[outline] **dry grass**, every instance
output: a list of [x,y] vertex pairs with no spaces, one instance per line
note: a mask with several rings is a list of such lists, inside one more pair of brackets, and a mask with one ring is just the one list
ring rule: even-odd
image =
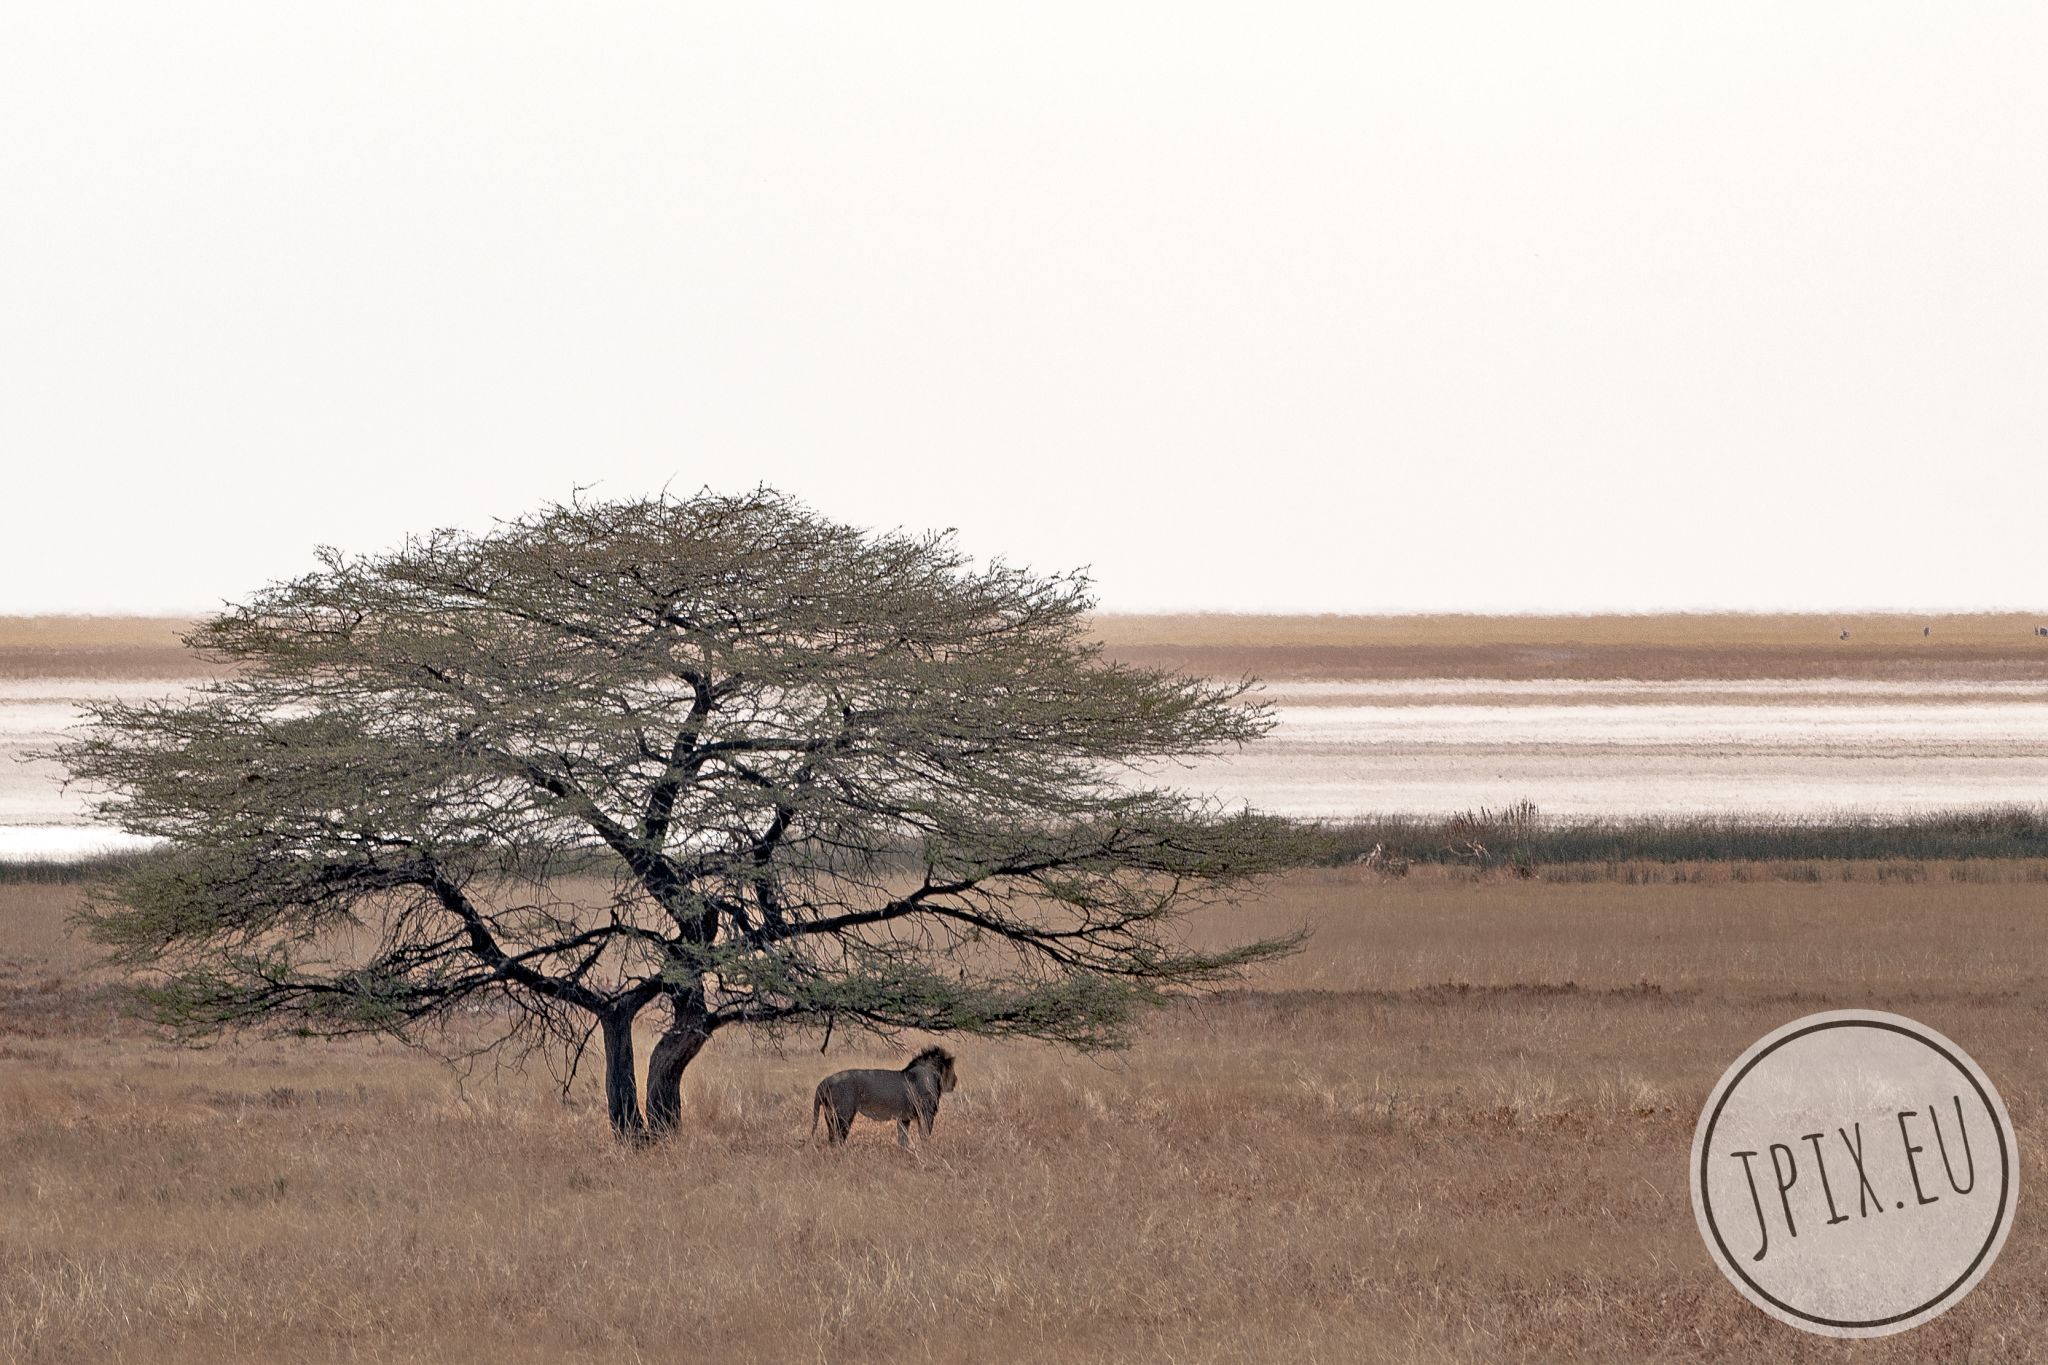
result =
[[1926,616],[1902,614],[1771,615],[1729,613],[1584,616],[1388,616],[1102,615],[1093,624],[1113,657],[1227,678],[1248,673],[1270,680],[1443,677],[1584,679],[1634,678],[1643,680],[1830,677],[2000,681],[2036,677],[2048,654],[2048,641],[2033,633],[2048,617],[2013,614]]
[[168,1048],[114,1013],[58,922],[76,887],[0,886],[0,1334],[5,1360],[981,1360],[1437,1360],[2024,1359],[2048,1356],[2048,1303],[2038,1294],[2048,1242],[2026,1213],[1987,1282],[1938,1323],[1883,1344],[1827,1343],[1780,1326],[1742,1303],[1710,1265],[1692,1224],[1683,1166],[1697,1107],[1729,1059],[1772,1026],[1810,1010],[1849,1004],[1903,1009],[1965,1043],[2002,1087],[2038,1190],[2045,1095],[2040,1056],[2048,932],[2034,884],[1960,881],[1933,867],[1920,880],[1572,885],[1440,875],[1381,881],[1356,868],[1302,874],[1253,906],[1208,916],[1203,937],[1314,923],[1315,945],[1230,998],[1162,1015],[1132,1052],[1100,1064],[1031,1046],[959,1042],[964,1083],[928,1148],[904,1156],[871,1124],[836,1156],[802,1145],[810,1084],[849,1059],[722,1036],[687,1078],[688,1131],[654,1152],[615,1150],[588,1077],[564,1099],[542,1069],[466,1077],[392,1046],[244,1043],[199,1053]]

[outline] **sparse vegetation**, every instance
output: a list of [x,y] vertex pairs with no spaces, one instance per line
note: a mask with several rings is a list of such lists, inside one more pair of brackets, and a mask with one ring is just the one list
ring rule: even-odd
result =
[[1463,866],[1498,867],[1654,863],[1929,861],[2048,859],[2048,811],[2038,807],[1939,813],[1903,818],[1848,816],[1805,820],[1777,817],[1727,817],[1547,819],[1527,802],[1497,809],[1482,809],[1446,816],[1388,815],[1330,824],[1329,862],[1346,863],[1369,859],[1376,847],[1384,859]]
[[132,852],[104,852],[73,859],[38,858],[18,859],[0,859],[0,884],[81,885],[107,882],[142,865],[155,855],[145,851]]
[[1114,658],[1224,677],[1252,675],[1271,681],[1298,679],[1486,678],[1505,679],[1642,679],[1870,678],[1968,680],[2038,679],[2048,656],[2048,639],[2035,634],[2040,617],[2015,613],[1932,616],[1896,613],[1837,615],[1691,614],[1578,616],[1247,616],[1216,614],[1098,616],[1093,626]]
[[[1303,842],[1324,866],[1359,865],[1386,875],[1404,875],[1413,866],[1518,872],[1550,880],[1656,882],[1714,879],[1925,880],[1930,875],[1958,880],[2008,881],[2033,879],[2048,866],[2048,809],[2026,806],[1892,818],[1849,816],[1804,820],[1779,817],[1608,818],[1552,820],[1527,802],[1442,816],[1390,815],[1327,823]],[[112,878],[149,860],[149,853],[118,853],[84,859],[0,861],[0,883],[81,884]],[[553,873],[599,870],[559,860]],[[911,849],[900,850],[901,866],[911,866]]]
[[107,679],[186,677],[193,673],[193,660],[178,638],[190,623],[177,619],[152,617],[0,616],[0,680],[57,677]]
[[[1268,680],[1457,677],[1518,679],[1875,677],[1997,680],[2038,678],[2048,655],[2048,640],[2035,633],[2043,617],[2021,613],[1922,616],[1903,612],[1853,615],[1703,613],[1611,616],[1250,616],[1223,614],[1097,615],[1090,626],[1114,657],[1226,678],[1251,674]],[[186,677],[195,663],[177,639],[193,623],[171,618],[101,617],[0,617],[0,677]]]

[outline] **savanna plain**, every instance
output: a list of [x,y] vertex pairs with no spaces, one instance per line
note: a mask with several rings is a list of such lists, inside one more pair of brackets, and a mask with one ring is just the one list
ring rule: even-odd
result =
[[[902,1152],[886,1126],[862,1122],[837,1153],[807,1142],[811,1086],[839,1066],[902,1064],[879,1042],[721,1034],[686,1076],[683,1131],[647,1149],[612,1143],[592,1069],[569,1084],[538,1058],[456,1066],[390,1043],[236,1039],[201,1051],[173,1045],[128,1012],[122,988],[66,925],[88,888],[46,869],[0,878],[0,1358],[22,1361],[1312,1360],[2048,1360],[2048,1244],[2025,1191],[2042,1189],[2047,860],[2001,859],[1717,860],[1311,868],[1190,921],[1203,942],[1309,927],[1305,951],[1260,969],[1237,990],[1156,1013],[1127,1052],[1087,1059],[1036,1045],[951,1039],[962,1077],[928,1141]],[[1963,1044],[1998,1084],[2018,1130],[2023,1198],[2012,1238],[1984,1283],[1935,1323],[1879,1342],[1826,1341],[1782,1326],[1741,1301],[1707,1259],[1687,1200],[1686,1155],[1701,1104],[1726,1064],[1769,1029],[1805,1013],[1854,1005],[1909,1013]],[[109,667],[130,668],[139,643],[107,642]]]

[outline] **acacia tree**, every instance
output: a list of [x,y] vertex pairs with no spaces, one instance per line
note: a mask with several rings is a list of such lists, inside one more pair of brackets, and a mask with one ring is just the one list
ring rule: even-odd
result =
[[[322,551],[317,572],[264,589],[187,636],[220,676],[181,699],[97,705],[89,728],[59,754],[100,796],[102,818],[164,843],[85,913],[89,930],[129,966],[151,969],[143,994],[163,1021],[200,1033],[248,1025],[323,1035],[388,1031],[419,1040],[462,1013],[464,1037],[573,1045],[601,1036],[610,1124],[627,1137],[676,1124],[683,1070],[720,1028],[804,1024],[1036,1037],[1091,1048],[1123,1042],[1135,1011],[1295,946],[1291,938],[1196,950],[1173,931],[1184,911],[1306,856],[1299,828],[1148,784],[1135,766],[1250,741],[1270,723],[1233,685],[1107,662],[1086,635],[1087,581],[968,562],[947,535],[864,534],[766,491],[552,506],[481,535],[442,530],[375,557]],[[651,1006],[662,1029],[648,1060],[644,1113],[636,1084],[633,1025]]]

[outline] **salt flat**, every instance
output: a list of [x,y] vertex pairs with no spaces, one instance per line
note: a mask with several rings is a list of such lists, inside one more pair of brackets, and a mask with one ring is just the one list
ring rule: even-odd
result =
[[[1269,738],[1245,752],[1157,771],[1154,779],[1297,816],[1342,817],[1374,812],[1444,812],[1529,800],[1548,816],[1893,813],[2048,803],[2048,682],[1838,679],[1552,680],[1428,678],[1360,681],[1293,680],[1264,692],[1278,722]],[[0,681],[0,858],[67,856],[123,842],[90,824],[84,791],[64,789],[59,767],[24,755],[58,741],[90,698],[136,699],[181,692],[191,681],[41,677]]]
[[1339,817],[1371,812],[1446,812],[1529,800],[1547,815],[1895,814],[2048,802],[2048,689],[2024,683],[1986,695],[1979,684],[1843,681],[1836,692],[1811,680],[1756,680],[1732,689],[1725,680],[1559,684],[1443,679],[1379,683],[1324,683],[1303,697],[1294,683],[1272,694],[1276,726],[1265,742],[1238,755],[1206,759],[1158,777],[1291,815]]
[[0,860],[51,857],[75,857],[106,849],[131,847],[136,842],[117,831],[94,825],[89,818],[87,791],[66,787],[62,766],[31,755],[63,740],[67,732],[83,720],[83,703],[92,700],[134,701],[183,693],[195,682],[191,679],[132,679],[33,677],[0,680]]

